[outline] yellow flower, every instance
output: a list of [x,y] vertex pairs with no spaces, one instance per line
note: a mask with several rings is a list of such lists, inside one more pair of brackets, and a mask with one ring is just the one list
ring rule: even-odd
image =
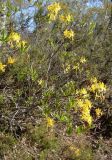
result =
[[60,21],[61,21],[66,23],[67,21],[68,23],[71,22],[73,17],[71,17],[73,16],[69,14],[67,15],[61,15],[60,17]]
[[62,15],[58,18],[60,18],[60,21],[65,22],[66,21],[66,17],[63,15]]
[[80,108],[81,108],[82,112],[86,112],[90,111],[90,110],[92,106],[91,101],[87,99],[83,100],[79,99],[77,103]]
[[98,87],[99,91],[104,92],[106,91],[106,87],[104,83],[103,82],[99,82],[98,85]]
[[8,64],[12,64],[15,63],[16,60],[14,59],[16,58],[8,57]]
[[90,111],[92,106],[91,101],[87,99],[83,100],[80,99],[78,102],[78,104],[81,109],[80,112],[81,110],[81,119],[85,121],[90,125],[92,124],[92,118],[90,114]]
[[12,32],[9,37],[9,41],[12,41],[19,42],[21,38],[19,34],[15,32]]
[[79,90],[76,90],[76,94],[78,94],[81,98],[85,98],[89,97],[89,94],[85,88],[83,88]]
[[100,108],[99,108],[95,109],[95,110],[97,117],[101,116],[103,113]]
[[105,92],[106,90],[106,85],[102,82],[97,83],[99,82],[95,82],[95,83],[91,85],[90,90],[93,92],[97,92],[95,91],[101,92]]
[[39,85],[42,85],[43,81],[41,78],[40,80],[38,80]]
[[58,15],[54,14],[50,13],[51,14],[48,14],[50,22],[51,21],[55,21],[57,16]]
[[106,89],[106,85],[102,82],[98,82],[96,78],[94,77],[95,78],[91,79],[92,84],[93,83],[90,88],[90,92],[91,90],[94,94],[97,90],[97,92],[105,92],[107,88]]
[[97,84],[92,84],[90,88],[90,90],[94,93],[97,89]]
[[98,78],[95,77],[91,78],[91,83],[97,83],[97,79]]
[[21,44],[24,48],[27,44],[27,43],[24,39],[22,42],[21,40]]
[[55,2],[55,3],[52,4],[48,6],[48,11],[53,13],[58,14],[58,13],[61,9],[60,3]]
[[65,38],[72,39],[73,39],[74,35],[74,33],[72,29],[68,30],[67,29],[64,31],[64,34]]
[[51,21],[55,21],[59,11],[61,10],[61,7],[59,3],[56,2],[52,4],[48,6],[49,15],[48,13],[49,19]]
[[70,65],[68,64],[67,63],[64,69],[64,73],[69,73],[70,69]]
[[27,44],[27,42],[23,40],[24,41],[20,41],[16,43],[16,44],[18,48],[23,47],[24,48]]
[[77,64],[73,66],[73,69],[77,71],[80,69],[79,63],[77,63]]
[[39,79],[38,82],[38,84],[42,87],[46,86],[45,85],[45,81],[43,79]]
[[47,119],[47,126],[49,127],[53,127],[54,125],[54,120],[49,117]]
[[80,61],[81,63],[85,63],[86,61],[85,57],[81,57]]
[[0,71],[5,72],[5,69],[6,65],[3,65],[1,61],[0,64]]
[[69,13],[66,17],[67,22],[71,22],[72,18],[72,17]]
[[85,121],[91,126],[92,122],[92,118],[90,114],[88,113],[82,113],[81,119]]
[[91,101],[87,99],[85,99],[84,103],[85,107],[91,108],[92,106]]
[[87,90],[84,88],[83,88],[80,90],[80,94],[83,95],[87,95]]
[[78,157],[80,154],[80,149],[77,148],[75,151],[75,155]]
[[74,146],[70,146],[69,149],[77,156],[81,155],[80,154],[80,149]]
[[68,148],[72,151],[73,151],[77,148],[75,146],[71,146]]
[[80,98],[77,103],[79,107],[83,107],[84,103]]

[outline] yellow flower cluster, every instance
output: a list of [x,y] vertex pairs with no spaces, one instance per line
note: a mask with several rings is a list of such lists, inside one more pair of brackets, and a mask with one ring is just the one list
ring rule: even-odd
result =
[[92,122],[92,118],[90,114],[90,112],[92,105],[91,101],[87,99],[83,100],[79,99],[78,102],[78,106],[80,107],[81,111],[81,119],[85,121],[91,126]]
[[[16,59],[15,61],[15,58],[13,58],[10,56],[9,58],[8,56],[7,64],[11,64],[15,63]],[[1,62],[0,63],[0,72],[5,72],[5,69],[7,65],[6,65]]]
[[48,16],[49,14],[49,17],[50,21],[54,21],[55,20],[57,16],[59,11],[61,10],[61,6],[60,3],[55,2],[55,3],[52,4],[47,7],[47,8],[49,12]]
[[9,41],[13,41],[18,42],[22,39],[21,38],[19,34],[15,32],[11,32],[11,34],[9,36]]
[[85,95],[87,95],[87,90],[84,88],[83,88],[80,90],[80,94]]
[[48,14],[49,16],[49,20],[51,21],[55,21],[56,19],[56,15],[54,14]]
[[1,72],[5,72],[6,65],[4,65],[1,61],[0,64],[0,70]]
[[98,109],[95,109],[96,115],[98,117],[100,117],[103,113],[100,108],[96,108]]
[[55,3],[52,4],[48,6],[48,11],[53,13],[53,11],[56,15],[61,9],[60,3],[55,2]]
[[44,87],[45,85],[45,80],[41,79],[40,80],[39,78],[38,83],[41,87]]
[[10,56],[9,58],[8,56],[8,64],[12,64],[15,63],[16,60],[14,60],[16,59]]
[[90,127],[92,123],[92,118],[90,114],[90,112],[84,112],[83,114],[82,112],[82,116],[81,119],[85,121],[89,124]]
[[78,156],[76,157],[80,156],[80,149],[74,146],[70,146],[69,148],[71,152],[72,151],[75,155],[76,156]]
[[80,61],[83,65],[86,61],[86,58],[85,57],[81,57]]
[[97,92],[99,93],[107,91],[106,90],[106,85],[102,82],[98,82],[96,78],[95,77],[92,81],[93,84],[91,85],[90,90],[90,91],[94,93]]
[[69,39],[73,39],[74,37],[74,33],[72,29],[68,30],[66,29],[64,32],[64,37]]
[[47,127],[51,127],[51,129],[54,125],[54,120],[52,118],[48,117],[47,120]]
[[27,42],[23,40],[21,41],[17,44],[17,46],[18,48],[23,47],[24,48],[27,44]]
[[16,44],[16,45],[18,48],[23,47],[24,48],[26,46],[27,42],[23,40],[21,40],[21,36],[17,33],[15,32],[11,32],[9,36],[9,41],[8,41],[11,47],[13,48],[15,44]]
[[88,94],[87,89],[83,88],[79,90],[76,90],[76,94],[83,98],[85,98],[89,97],[89,92]]
[[76,72],[81,69],[80,68],[80,67],[79,63],[76,63],[73,67],[73,68]]
[[64,74],[69,73],[70,69],[70,64],[67,64],[63,65],[64,73],[66,73]]
[[59,17],[61,22],[70,23],[73,19],[72,15],[70,14],[66,15],[60,15],[60,17]]

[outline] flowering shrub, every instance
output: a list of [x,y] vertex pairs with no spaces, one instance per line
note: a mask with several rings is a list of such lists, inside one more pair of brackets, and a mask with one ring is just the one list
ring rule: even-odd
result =
[[[28,34],[29,38],[22,35],[13,27],[5,28],[5,30],[0,33],[1,48],[0,59],[0,76],[1,80],[0,85],[0,106],[1,104],[0,112],[1,132],[5,131],[11,134],[16,138],[22,137],[23,139],[17,144],[21,143],[23,146],[25,145],[27,152],[29,147],[33,148],[31,150],[32,154],[26,153],[24,157],[30,157],[29,159],[37,158],[35,159],[53,159],[66,159],[86,159],[90,160],[93,158],[92,147],[83,144],[82,141],[78,140],[80,145],[75,145],[74,137],[87,134],[88,136],[97,135],[97,133],[103,136],[109,129],[109,137],[111,137],[111,112],[108,114],[111,109],[111,101],[110,96],[111,92],[110,85],[110,80],[107,80],[108,82],[103,78],[106,73],[102,72],[101,67],[96,60],[99,59],[103,62],[102,67],[105,61],[102,49],[106,45],[107,41],[110,42],[108,38],[104,45],[96,42],[100,39],[95,38],[95,30],[96,24],[91,19],[93,13],[78,14],[78,10],[73,10],[67,3],[57,2],[51,3],[44,6],[38,2],[34,5],[39,8],[35,16],[35,22],[37,19],[38,26],[34,33]],[[2,157],[5,153],[9,156],[10,152],[0,153]],[[96,48],[100,49],[100,55],[96,52]],[[22,149],[18,150],[21,156]],[[45,8],[46,13],[44,16],[43,12]],[[92,48],[94,45],[93,54],[92,52]],[[100,13],[95,10],[94,13]],[[12,146],[12,150],[14,151],[14,146]],[[89,143],[88,138],[87,141]]]

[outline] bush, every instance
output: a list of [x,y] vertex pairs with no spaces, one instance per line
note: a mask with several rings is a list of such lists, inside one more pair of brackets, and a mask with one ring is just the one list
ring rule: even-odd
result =
[[[10,159],[49,159],[72,159],[89,160],[94,159],[96,151],[92,147],[93,142],[97,139],[99,140],[102,137],[107,139],[111,138],[112,122],[111,101],[112,103],[111,90],[111,40],[110,36],[111,32],[109,28],[110,22],[110,7],[103,7],[98,10],[95,8],[84,10],[84,7],[78,1],[74,9],[70,6],[75,4],[74,3],[60,2],[49,3],[44,6],[42,3],[38,2],[34,3],[35,7],[38,7],[38,11],[34,17],[37,27],[34,32],[26,35],[19,33],[16,29],[15,25],[11,25],[11,17],[12,11],[16,13],[19,10],[8,1],[4,4],[7,8],[6,20],[5,21],[6,25],[0,34],[0,76],[1,80],[0,85],[0,120],[1,126],[0,130],[3,137],[0,148],[2,157],[7,156],[12,148],[14,156],[11,154]],[[74,135],[79,137],[77,139],[79,144],[74,143]],[[85,134],[87,138],[89,135],[92,140],[86,142]],[[15,137],[17,140],[16,150],[14,153]],[[80,134],[84,140],[84,142],[81,141]],[[105,13],[107,14],[107,18],[104,19]],[[100,145],[98,145],[98,149],[100,149]],[[96,15],[96,18],[92,18]],[[22,140],[25,140],[24,144]],[[1,12],[3,12],[1,7]]]

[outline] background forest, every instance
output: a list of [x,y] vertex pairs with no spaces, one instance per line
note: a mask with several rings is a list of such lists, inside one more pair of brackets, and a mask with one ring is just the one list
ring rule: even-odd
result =
[[0,85],[0,160],[112,160],[112,2],[107,0],[103,1],[97,0],[73,0],[69,1],[65,0],[60,1],[8,0],[1,0],[0,3]]

